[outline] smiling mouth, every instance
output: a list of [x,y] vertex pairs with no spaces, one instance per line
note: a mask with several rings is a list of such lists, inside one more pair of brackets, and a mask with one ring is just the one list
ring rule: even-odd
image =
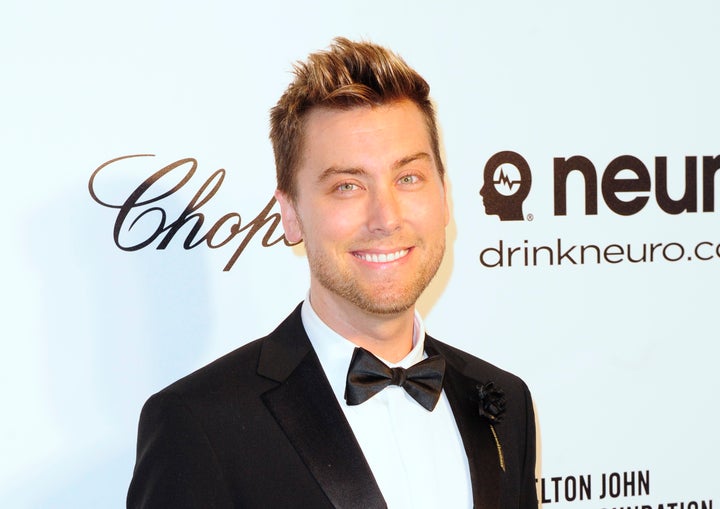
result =
[[404,249],[389,253],[365,253],[357,252],[353,253],[354,256],[364,261],[372,263],[383,263],[392,262],[404,257],[409,253],[409,249]]

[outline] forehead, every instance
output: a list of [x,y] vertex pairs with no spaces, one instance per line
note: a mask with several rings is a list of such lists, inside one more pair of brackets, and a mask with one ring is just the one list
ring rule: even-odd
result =
[[370,106],[366,105],[345,109],[316,108],[310,111],[306,118],[301,169],[315,168],[321,170],[315,166],[340,165],[359,165],[380,166],[392,160],[425,151],[432,156],[429,131],[424,115],[418,106],[407,100],[387,104]]

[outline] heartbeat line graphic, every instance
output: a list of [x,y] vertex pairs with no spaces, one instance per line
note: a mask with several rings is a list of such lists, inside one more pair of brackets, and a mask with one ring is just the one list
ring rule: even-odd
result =
[[516,180],[511,180],[505,173],[501,166],[499,175],[497,180],[493,180],[493,185],[501,184],[508,187],[511,192],[515,185],[520,185],[522,181],[520,179]]

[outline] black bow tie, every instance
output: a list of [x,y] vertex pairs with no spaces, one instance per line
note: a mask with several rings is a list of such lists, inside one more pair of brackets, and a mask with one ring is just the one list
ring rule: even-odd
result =
[[411,397],[429,411],[433,410],[439,399],[442,390],[445,368],[445,359],[438,355],[428,358],[406,369],[400,367],[390,368],[379,359],[369,352],[361,348],[356,348],[353,355],[347,377],[345,398],[348,405],[357,405],[366,401],[389,385],[395,385],[402,386]]

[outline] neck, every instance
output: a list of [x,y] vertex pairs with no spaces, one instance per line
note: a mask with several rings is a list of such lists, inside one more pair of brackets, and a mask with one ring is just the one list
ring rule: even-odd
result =
[[321,292],[315,292],[311,291],[310,299],[312,307],[323,322],[336,332],[353,343],[390,362],[397,362],[404,358],[413,348],[414,312],[413,308],[390,314],[376,314],[361,309],[348,301],[338,298],[328,298]]

